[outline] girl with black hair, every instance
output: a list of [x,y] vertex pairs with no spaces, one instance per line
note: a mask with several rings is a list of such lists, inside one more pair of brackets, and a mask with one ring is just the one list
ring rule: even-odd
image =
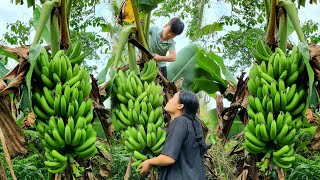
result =
[[154,158],[146,160],[139,165],[137,169],[141,169],[141,174],[148,172],[152,166],[160,166],[159,171],[159,180],[201,180],[205,179],[205,170],[203,156],[208,147],[205,142],[201,124],[198,118],[196,118],[196,114],[199,108],[199,100],[193,92],[183,90],[175,94],[172,99],[169,100],[164,109],[166,111],[170,114],[172,121],[169,127],[163,149],[160,155]]

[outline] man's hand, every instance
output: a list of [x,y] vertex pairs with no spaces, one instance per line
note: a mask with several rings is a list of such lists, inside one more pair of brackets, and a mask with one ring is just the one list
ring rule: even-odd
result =
[[140,175],[141,174],[142,175],[148,172],[149,170],[150,172],[151,167],[152,167],[149,161],[150,160],[146,160],[140,164],[140,165],[136,168],[141,169]]
[[161,56],[157,54],[153,54],[153,58],[155,61],[159,61]]

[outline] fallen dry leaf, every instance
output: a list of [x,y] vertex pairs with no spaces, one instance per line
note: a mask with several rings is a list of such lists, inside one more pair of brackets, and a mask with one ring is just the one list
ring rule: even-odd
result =
[[14,180],[16,180],[17,179],[14,172],[11,161],[10,155],[7,148],[7,144],[6,146],[7,143],[2,130],[0,126],[0,138],[2,146],[2,147],[6,161],[10,170],[11,175]]
[[5,140],[6,138],[6,143],[10,153],[11,157],[14,157],[19,154],[26,154],[28,150],[28,146],[20,127],[18,125],[15,120],[15,119],[12,115],[10,108],[10,99],[7,95],[5,98],[1,97],[0,100],[0,110],[1,114],[0,119],[0,126],[4,134]]
[[21,128],[29,128],[33,126],[35,122],[36,118],[35,120],[35,116],[32,110],[24,119],[22,123]]

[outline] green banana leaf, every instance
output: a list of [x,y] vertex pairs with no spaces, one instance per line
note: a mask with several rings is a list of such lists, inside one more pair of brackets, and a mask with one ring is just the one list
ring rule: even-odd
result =
[[159,4],[165,0],[152,0],[154,1],[148,0],[138,0],[136,1],[138,9],[140,13],[140,15],[144,16],[145,15],[150,12],[154,9],[157,8],[158,4]]
[[168,79],[173,82],[174,82],[183,77],[184,79],[183,84],[183,88],[189,89],[192,85],[195,74],[195,69],[196,65],[195,63],[196,59],[195,57],[200,48],[199,46],[194,44],[190,44],[182,49],[177,53],[176,60],[169,65],[168,68]]
[[18,62],[19,62],[18,58],[13,54],[4,50],[2,46],[0,46],[0,55],[2,55],[9,58],[13,59]]
[[2,62],[0,62],[0,78],[4,77],[9,71],[7,68],[6,70],[6,68]]
[[[33,69],[36,63],[36,61],[41,51],[42,45],[38,44],[34,46],[32,46],[30,47],[29,54],[29,58],[30,68],[26,76],[26,86],[22,87],[24,88],[28,88],[25,90],[23,90],[22,102],[27,102],[22,104],[21,109],[24,112],[28,112],[31,108],[32,107],[31,104],[32,103],[31,98],[32,97],[31,92],[31,81],[32,77]],[[25,93],[26,90],[29,93]]]
[[195,85],[194,86],[193,91],[202,91],[200,90],[207,92],[209,94],[213,94],[218,91],[220,90],[219,85],[211,80],[203,78],[195,78],[194,81]]
[[235,84],[237,83],[237,81],[234,75],[229,70],[225,65],[223,61],[222,57],[219,56],[212,52],[207,52],[207,54],[206,55],[212,59],[218,64],[222,71],[222,73],[225,77],[225,79]]
[[[41,37],[48,43],[52,42],[51,41],[50,30],[50,22],[49,20],[46,24],[46,25],[43,30]],[[38,6],[34,9],[33,14],[33,25],[36,30],[36,26],[37,27],[39,22],[40,16],[41,7],[37,5]]]
[[[226,88],[228,84],[227,84],[226,80],[229,80],[230,82],[235,83],[236,81],[234,77],[224,64],[222,58],[211,52],[207,52],[204,48],[194,44],[190,44],[181,50],[177,53],[177,57],[175,61],[169,64],[168,69],[168,79],[174,82],[181,78],[185,79],[184,80],[181,88],[188,89],[193,89],[195,93],[201,90],[205,90],[209,95],[217,91],[223,92]],[[223,80],[222,73],[226,79]],[[203,71],[207,73],[205,75]]]
[[26,83],[23,83],[22,93],[20,108],[22,112],[30,112],[32,107],[31,106],[30,100],[32,96],[33,95],[29,95],[29,89],[26,85]]
[[112,55],[109,59],[105,68],[100,72],[99,73],[97,79],[98,77],[98,85],[99,85],[105,82],[106,81],[106,77],[109,71],[109,69],[113,63],[115,58],[115,55]]
[[300,43],[299,42],[298,48],[301,53],[302,53],[304,62],[306,65],[307,70],[309,79],[309,85],[308,96],[310,104],[309,103],[310,108],[314,110],[317,109],[319,102],[319,96],[317,92],[316,86],[315,85],[314,76],[314,72],[309,62],[310,58],[309,49],[307,45],[308,44]]
[[220,67],[216,64],[216,62],[211,59],[207,58],[201,58],[197,59],[196,63],[198,66],[200,68],[210,73],[212,80],[213,80],[217,82],[225,87],[227,87],[227,82],[223,79],[222,79],[220,71]]

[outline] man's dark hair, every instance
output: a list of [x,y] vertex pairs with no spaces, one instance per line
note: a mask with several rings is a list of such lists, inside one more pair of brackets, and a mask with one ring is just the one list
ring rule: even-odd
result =
[[184,23],[179,19],[181,18],[175,17],[171,19],[170,20],[168,23],[168,24],[170,27],[171,32],[175,34],[175,35],[179,35],[183,32],[184,28]]
[[179,103],[184,105],[183,108],[183,113],[195,117],[197,112],[198,112],[199,106],[199,101],[197,97],[193,92],[186,90],[181,90],[179,94]]

